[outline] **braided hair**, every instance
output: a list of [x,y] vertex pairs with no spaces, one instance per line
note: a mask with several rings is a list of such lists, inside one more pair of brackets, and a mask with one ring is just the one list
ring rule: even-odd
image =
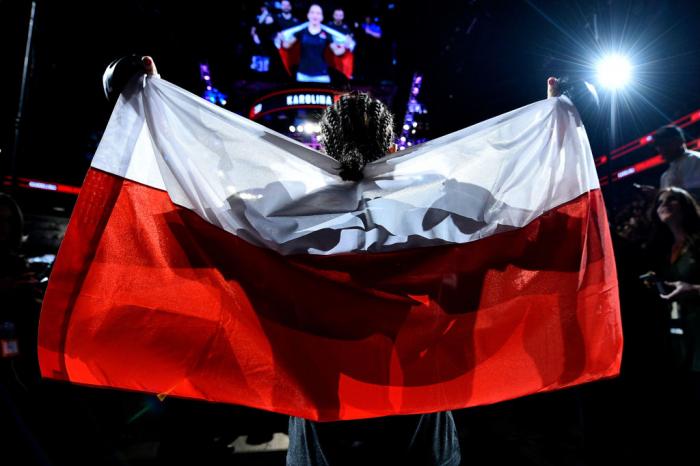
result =
[[343,96],[332,105],[325,110],[320,122],[322,139],[326,153],[340,163],[340,175],[343,180],[358,181],[363,178],[362,170],[366,164],[380,158],[386,154],[394,140],[393,121],[393,116],[389,110],[381,101],[371,98],[368,94],[355,91]]

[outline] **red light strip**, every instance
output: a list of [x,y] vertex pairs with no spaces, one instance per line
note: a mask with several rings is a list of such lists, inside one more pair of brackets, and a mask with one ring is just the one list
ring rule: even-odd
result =
[[[641,172],[665,163],[665,161],[659,153],[655,155],[635,164],[629,166],[617,171],[612,174],[612,181],[614,182],[626,177],[637,174]],[[687,146],[692,149],[697,148],[700,144],[700,138],[687,142]],[[599,177],[601,186],[607,183],[607,175]],[[603,179],[606,179],[605,183],[603,183]],[[698,112],[700,118],[700,112]]]
[[[610,156],[610,160],[614,160],[632,152],[637,149],[650,143],[653,141],[653,133],[649,133],[618,148],[611,151]],[[700,110],[697,110],[671,123],[682,128],[686,127],[700,120]]]
[[[80,191],[80,187],[79,187],[58,183],[49,182],[33,179],[19,177],[15,180],[17,181],[17,186],[24,189],[36,189],[48,191],[59,192],[69,194],[78,195]],[[6,175],[2,185],[6,186],[12,186],[12,178]]]
[[613,180],[618,181],[623,178],[632,175],[637,174],[641,172],[651,168],[666,163],[661,155],[657,155],[638,163],[631,166],[618,171],[613,174]]

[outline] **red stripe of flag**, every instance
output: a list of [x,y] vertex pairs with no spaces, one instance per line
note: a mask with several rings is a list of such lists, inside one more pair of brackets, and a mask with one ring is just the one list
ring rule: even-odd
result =
[[75,382],[239,404],[319,420],[351,419],[405,413],[431,412],[489,403],[618,375],[622,343],[614,259],[600,190],[594,190],[548,212],[525,227],[464,244],[418,248],[394,252],[283,256],[250,244],[210,224],[192,212],[172,204],[167,193],[93,169],[88,174],[51,277],[40,324],[40,362],[43,376]]

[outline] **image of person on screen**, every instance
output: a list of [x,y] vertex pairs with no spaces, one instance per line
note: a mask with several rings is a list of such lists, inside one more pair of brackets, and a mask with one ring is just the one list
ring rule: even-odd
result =
[[335,56],[342,56],[346,51],[345,45],[334,41],[332,35],[322,26],[323,16],[323,10],[318,4],[312,4],[307,13],[308,22],[304,28],[282,38],[281,44],[283,48],[288,49],[299,42],[300,50],[299,64],[296,75],[296,81],[304,82],[330,83],[330,76],[328,72],[328,65],[324,56],[326,49],[329,48]]

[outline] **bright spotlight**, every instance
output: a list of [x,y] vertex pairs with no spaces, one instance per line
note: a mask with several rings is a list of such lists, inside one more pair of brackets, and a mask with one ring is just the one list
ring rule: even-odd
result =
[[603,58],[598,64],[597,69],[597,77],[601,85],[609,89],[618,89],[624,86],[630,81],[631,77],[632,66],[627,58],[621,55],[615,54]]

